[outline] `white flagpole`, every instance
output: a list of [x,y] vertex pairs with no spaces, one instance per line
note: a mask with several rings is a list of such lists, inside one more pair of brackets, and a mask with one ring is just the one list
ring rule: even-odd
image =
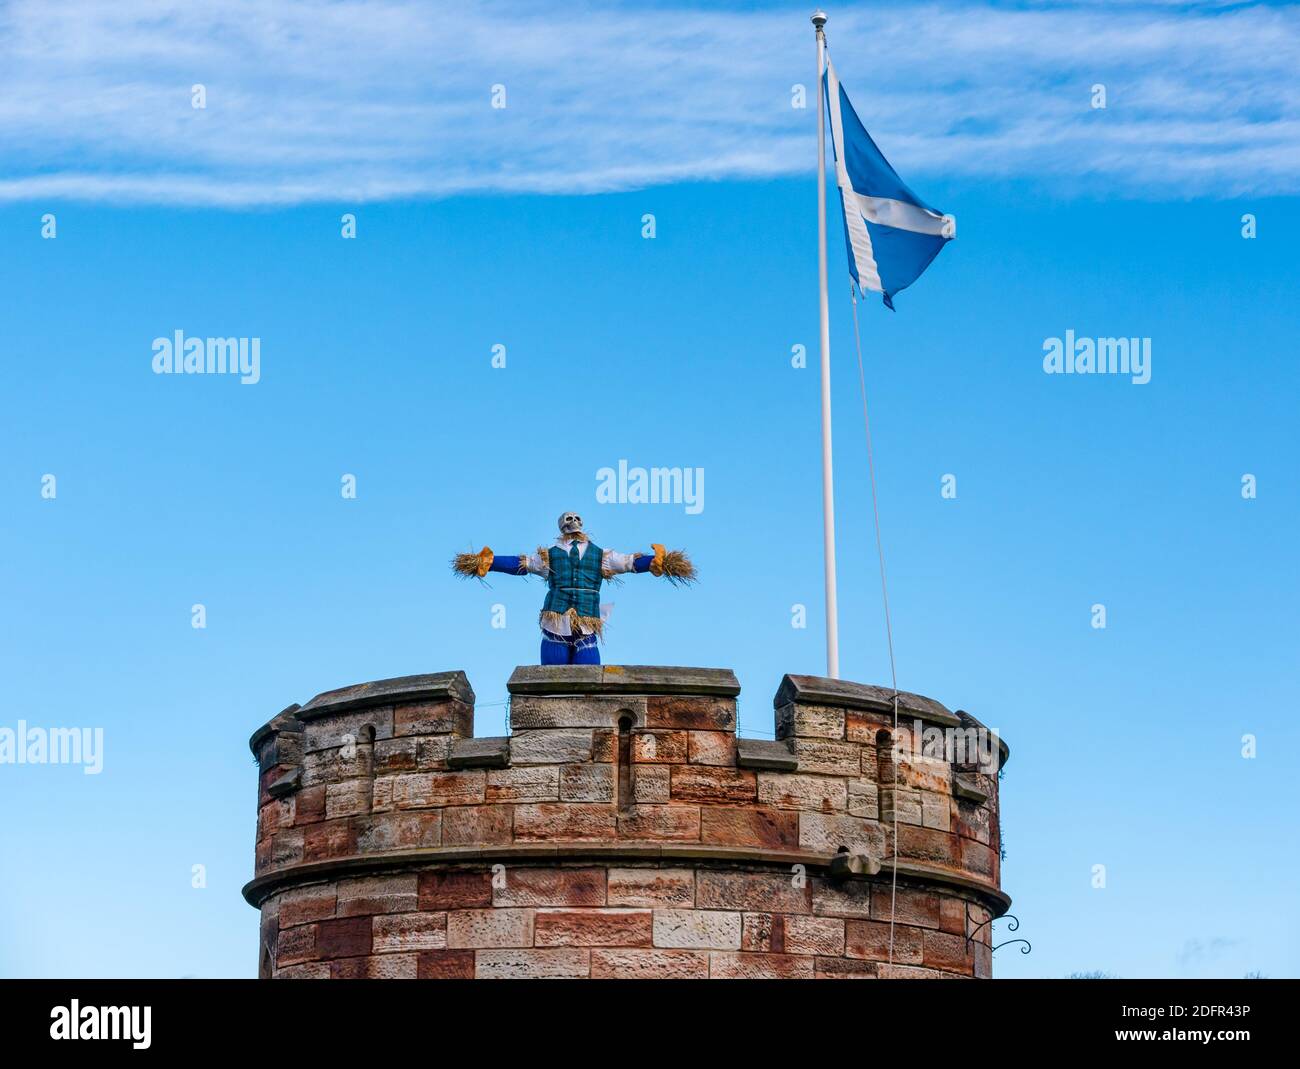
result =
[[823,87],[825,68],[825,44],[824,27],[827,15],[819,9],[810,17],[816,31],[818,62],[818,243],[819,251],[822,466],[826,624],[827,640],[827,676],[839,679],[838,628],[832,460],[830,355],[827,268],[826,209],[825,98]]

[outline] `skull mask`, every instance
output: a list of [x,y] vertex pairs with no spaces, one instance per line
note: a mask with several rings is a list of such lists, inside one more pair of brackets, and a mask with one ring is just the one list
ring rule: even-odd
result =
[[583,523],[581,518],[577,513],[571,512],[566,512],[559,518],[558,523],[559,529],[562,535],[567,536],[581,535],[583,532]]

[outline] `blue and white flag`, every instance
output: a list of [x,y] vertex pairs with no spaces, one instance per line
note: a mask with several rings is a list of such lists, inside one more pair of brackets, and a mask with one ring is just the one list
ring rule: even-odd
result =
[[915,281],[955,233],[953,220],[927,206],[901,180],[862,125],[837,78],[827,54],[825,89],[829,110],[837,180],[843,207],[850,273],[861,291],[881,292],[886,306],[893,310],[892,297]]

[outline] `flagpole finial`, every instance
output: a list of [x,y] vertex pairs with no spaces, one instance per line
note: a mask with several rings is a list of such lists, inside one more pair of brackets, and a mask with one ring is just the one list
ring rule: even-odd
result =
[[819,33],[823,31],[824,26],[828,20],[828,16],[819,8],[811,15],[811,21]]

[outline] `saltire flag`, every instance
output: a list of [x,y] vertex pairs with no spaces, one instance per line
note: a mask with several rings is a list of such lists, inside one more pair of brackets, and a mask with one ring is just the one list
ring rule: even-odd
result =
[[842,201],[850,272],[856,285],[864,292],[881,292],[885,306],[894,309],[892,297],[915,281],[954,234],[951,220],[928,206],[905,185],[866,131],[838,80],[827,53],[824,89],[829,111],[837,181]]

